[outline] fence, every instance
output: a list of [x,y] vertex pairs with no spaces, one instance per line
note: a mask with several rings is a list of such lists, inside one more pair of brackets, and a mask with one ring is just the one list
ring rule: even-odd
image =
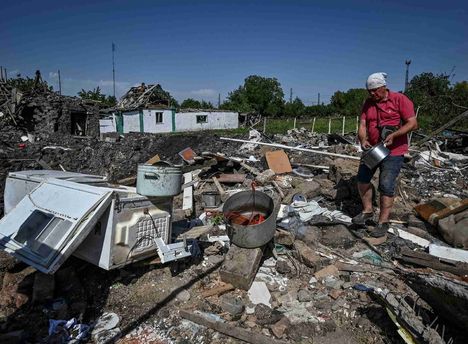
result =
[[272,134],[279,133],[286,133],[288,130],[303,127],[313,132],[322,133],[338,133],[343,135],[350,132],[354,133],[357,132],[359,123],[359,117],[349,117],[344,116],[340,117],[315,117],[308,119],[293,118],[281,119],[264,117],[263,122],[260,122],[254,127],[258,130],[263,131],[263,133],[268,133]]

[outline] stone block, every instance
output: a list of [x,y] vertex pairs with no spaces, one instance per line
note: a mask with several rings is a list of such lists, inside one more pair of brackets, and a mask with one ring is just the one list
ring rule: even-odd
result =
[[297,258],[301,261],[307,266],[315,270],[319,269],[321,265],[321,257],[312,249],[306,244],[303,242],[299,240],[295,242],[295,246],[298,257]]
[[275,232],[274,237],[274,241],[277,245],[278,244],[286,246],[292,246],[294,242],[294,238],[293,234],[287,231],[279,229],[278,228]]
[[328,265],[328,266],[318,271],[314,274],[315,278],[316,278],[319,280],[326,278],[328,276],[339,276],[339,272],[338,268],[334,265]]
[[355,239],[353,235],[349,231],[345,225],[339,224],[340,225],[329,226],[323,227],[322,232],[322,236],[321,240],[322,244],[335,248],[340,247],[349,248],[354,245]]
[[283,317],[283,318],[271,326],[270,328],[273,334],[278,338],[282,338],[286,331],[290,325],[290,322],[288,318],[287,317]]
[[242,314],[245,308],[245,306],[240,298],[233,296],[234,295],[225,294],[220,297],[220,305],[222,309],[226,312],[227,312],[233,316],[236,317]]
[[239,247],[232,244],[220,269],[219,274],[222,281],[230,284],[237,288],[248,290],[252,283],[258,270],[263,253],[263,248],[248,249]]

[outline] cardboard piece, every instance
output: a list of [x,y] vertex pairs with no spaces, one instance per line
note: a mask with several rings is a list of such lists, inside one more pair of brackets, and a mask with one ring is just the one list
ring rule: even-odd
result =
[[270,169],[274,171],[277,174],[288,173],[292,172],[292,168],[288,157],[284,151],[285,150],[275,150],[277,151],[266,152],[265,155],[267,163]]

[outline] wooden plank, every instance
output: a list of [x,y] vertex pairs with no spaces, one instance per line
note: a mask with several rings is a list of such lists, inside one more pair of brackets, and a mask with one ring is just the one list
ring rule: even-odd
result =
[[147,161],[146,162],[145,164],[153,165],[158,162],[161,161],[161,160],[158,154],[157,154],[151,158]]
[[234,286],[228,283],[227,283],[212,289],[211,289],[201,293],[202,297],[208,297],[222,294],[228,291],[234,290],[235,288]]
[[285,197],[284,193],[281,188],[276,181],[273,181],[272,183],[278,192],[281,198],[284,198]]
[[430,241],[400,229],[395,230],[394,228],[391,228],[387,231],[403,239],[408,240],[420,246],[425,247],[425,248],[429,246],[430,242]]
[[468,264],[460,262],[444,262],[439,260],[439,258],[433,256],[427,253],[409,250],[410,249],[402,249],[401,253],[402,257],[396,258],[408,263],[431,268],[435,270],[444,271],[452,273],[457,275],[462,276],[468,275]]
[[177,236],[176,240],[189,239],[196,239],[205,234],[206,234],[212,230],[213,226],[211,225],[207,225],[205,226],[200,226],[194,227],[191,229]]
[[221,198],[222,200],[223,198],[223,197],[226,193],[222,186],[221,185],[216,177],[212,177],[212,179],[214,183],[220,194]]
[[428,141],[432,138],[440,133],[444,130],[448,128],[466,117],[468,117],[468,110],[458,116],[454,118],[436,130],[430,133],[427,137],[417,143],[420,145]]
[[126,186],[132,186],[136,184],[136,181],[137,177],[135,176],[131,176],[129,177],[128,177],[118,180],[117,183],[118,184]]
[[441,258],[446,259],[468,263],[468,251],[466,250],[449,247],[445,247],[434,244],[430,244],[429,247],[429,254]]
[[220,183],[243,183],[246,177],[246,175],[244,174],[222,174],[217,177],[217,178]]
[[229,336],[244,341],[248,343],[257,344],[286,344],[286,342],[274,339],[274,338],[258,333],[251,331],[246,330],[242,328],[218,321],[190,312],[186,310],[180,310],[179,313],[182,318],[186,319],[195,323],[212,329]]
[[274,151],[266,152],[265,156],[266,158],[267,163],[270,169],[274,171],[277,174],[288,173],[292,172],[292,168],[288,157],[284,151],[285,150],[278,150]]
[[[183,201],[182,210],[187,211],[191,213],[193,210],[193,186],[188,186],[190,187],[186,187],[183,191]],[[193,178],[192,173],[188,172],[183,175],[184,179],[184,184],[186,184],[192,182]]]

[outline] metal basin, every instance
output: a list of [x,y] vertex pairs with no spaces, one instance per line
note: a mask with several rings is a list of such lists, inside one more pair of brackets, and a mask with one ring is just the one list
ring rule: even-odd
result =
[[[260,247],[266,244],[273,238],[276,228],[276,223],[277,211],[273,199],[264,193],[259,191],[242,191],[231,196],[223,205],[223,213],[227,226],[228,236],[235,245],[246,248],[255,248]],[[245,225],[233,221],[233,214],[241,214],[246,218],[253,218],[258,215],[264,218],[262,223]]]
[[137,193],[141,195],[152,197],[171,197],[177,195],[181,192],[182,178],[182,172],[181,168],[173,166],[166,162],[160,162],[155,166],[143,164],[138,164],[137,177]]
[[373,169],[379,165],[389,154],[390,156],[390,150],[381,142],[367,151],[363,154],[361,159],[364,164],[371,169]]

